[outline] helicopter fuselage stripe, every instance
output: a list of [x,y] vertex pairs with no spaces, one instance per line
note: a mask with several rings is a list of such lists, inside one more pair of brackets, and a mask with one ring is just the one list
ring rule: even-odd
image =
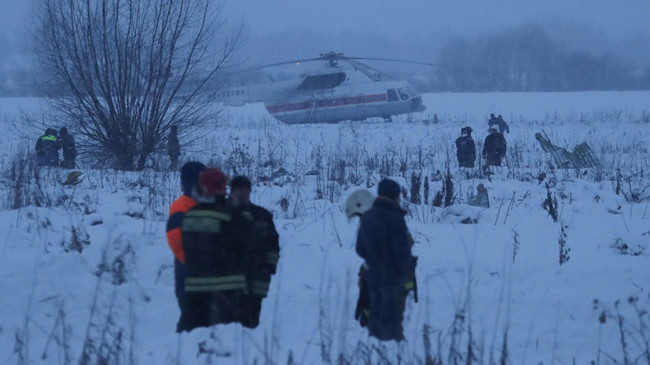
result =
[[320,99],[313,100],[295,103],[278,104],[265,106],[269,113],[273,114],[297,111],[345,106],[387,101],[387,95],[382,93],[382,94],[363,95],[357,96],[336,98]]

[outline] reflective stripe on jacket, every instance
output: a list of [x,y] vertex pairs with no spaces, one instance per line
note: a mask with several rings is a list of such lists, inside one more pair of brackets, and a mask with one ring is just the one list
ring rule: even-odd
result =
[[182,223],[182,242],[186,268],[186,291],[189,286],[193,287],[192,291],[209,289],[208,291],[236,289],[245,289],[246,280],[245,272],[242,267],[243,249],[243,241],[237,236],[238,232],[232,223],[233,218],[225,208],[211,203],[199,203],[185,213]]
[[232,290],[246,290],[246,279],[245,275],[225,275],[227,276],[203,277],[189,277],[185,279],[185,288],[186,292],[218,292]]

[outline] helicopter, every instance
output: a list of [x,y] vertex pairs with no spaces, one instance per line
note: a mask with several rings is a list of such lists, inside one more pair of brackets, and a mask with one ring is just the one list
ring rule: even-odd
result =
[[265,84],[259,84],[254,87],[233,87],[217,93],[217,98],[228,106],[241,106],[248,103],[263,102],[266,109],[271,116],[278,120],[288,124],[319,123],[334,123],[346,120],[356,121],[376,117],[380,117],[387,121],[391,121],[392,116],[416,112],[421,112],[425,110],[421,96],[408,81],[391,78],[358,60],[369,60],[412,63],[426,65],[432,65],[427,63],[381,58],[347,57],[343,53],[331,52],[321,53],[319,57],[270,64],[249,69],[247,71],[263,69],[285,65],[294,65],[302,70],[305,63],[316,61],[324,62],[324,67],[312,68],[301,72],[298,80],[276,81]]

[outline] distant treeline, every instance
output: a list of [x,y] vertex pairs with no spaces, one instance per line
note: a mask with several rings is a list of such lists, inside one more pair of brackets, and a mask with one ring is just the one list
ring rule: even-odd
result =
[[469,40],[461,39],[447,43],[443,48],[435,63],[439,65],[429,76],[426,81],[414,79],[418,87],[430,91],[453,91],[460,92],[497,91],[569,91],[592,90],[627,90],[650,89],[650,63],[641,69],[626,59],[624,55],[609,54],[595,55],[590,53],[569,50],[559,42],[551,40],[541,26],[527,25],[516,29],[496,35]]
[[[447,43],[433,62],[438,65],[425,74],[400,74],[400,78],[406,77],[422,92],[442,91],[463,92],[507,91],[577,91],[600,90],[650,90],[650,60],[642,67],[630,60],[623,54],[605,53],[601,54],[572,50],[557,39],[549,36],[542,25],[533,25],[529,24],[497,34],[470,39],[456,39]],[[3,68],[0,72],[0,96],[44,96],[45,92],[34,86],[48,84],[34,81],[41,75],[33,70],[14,70]],[[269,80],[258,72],[251,72],[247,77],[257,80]],[[218,79],[214,83],[220,83],[224,80]]]

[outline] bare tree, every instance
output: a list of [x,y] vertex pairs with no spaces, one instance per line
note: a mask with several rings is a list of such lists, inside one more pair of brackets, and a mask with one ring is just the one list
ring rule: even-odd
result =
[[176,124],[180,136],[196,131],[209,116],[206,111],[210,110],[205,92],[217,71],[230,57],[237,43],[240,32],[231,37],[223,37],[224,20],[222,9],[215,0],[39,0],[37,11],[36,41],[40,63],[49,79],[48,98],[52,106],[82,138],[97,161],[112,163],[114,168],[122,170],[143,170],[150,154],[164,148],[169,128]]

